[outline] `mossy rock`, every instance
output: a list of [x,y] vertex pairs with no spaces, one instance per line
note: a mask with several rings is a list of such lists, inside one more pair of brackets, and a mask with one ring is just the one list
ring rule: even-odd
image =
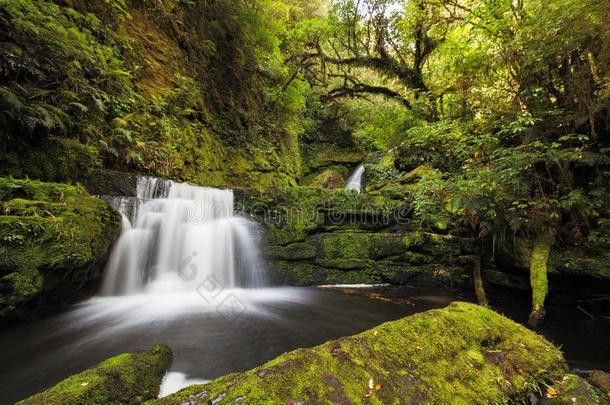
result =
[[307,263],[278,260],[269,262],[267,268],[267,278],[271,283],[280,285],[303,286],[310,286],[325,283],[326,277],[326,273],[324,269],[312,263]]
[[269,248],[266,255],[268,258],[292,261],[299,260],[315,259],[317,252],[317,246],[310,242],[298,242],[296,243],[292,243],[285,246],[273,246]]
[[341,147],[334,144],[324,143],[308,144],[302,148],[301,155],[303,156],[304,174],[312,173],[324,168],[330,168],[338,166],[343,166],[348,168],[352,168],[358,165],[364,159],[364,155],[360,152],[351,148]]
[[338,259],[364,259],[375,260],[391,256],[400,255],[404,253],[405,249],[402,243],[402,235],[387,233],[347,233],[335,232],[337,233],[323,234],[321,237],[321,246],[319,258],[322,262]]
[[428,232],[417,231],[406,233],[403,238],[403,243],[407,249],[414,250],[430,255],[440,257],[470,255],[476,252],[477,248],[477,240],[474,238],[454,236],[455,235],[444,235]]
[[[349,282],[370,283],[385,282],[402,284],[416,277],[454,285],[471,284],[472,264],[459,266],[458,257],[476,252],[476,239],[417,231],[409,231],[408,225],[403,226],[396,221],[397,212],[401,213],[405,202],[403,197],[389,198],[382,193],[359,194],[345,189],[331,190],[308,187],[292,187],[260,190],[240,190],[237,198],[238,208],[254,216],[266,225],[267,235],[266,258],[275,264],[269,268],[269,278],[278,284],[307,285],[314,283],[336,283]],[[295,262],[292,267],[285,262]]]
[[326,278],[323,284],[382,284],[394,279],[395,273],[389,268],[384,268],[376,266],[369,266],[358,270],[347,270],[326,269]]
[[137,197],[137,180],[138,176],[130,173],[111,170],[99,170],[91,173],[84,183],[84,185],[88,192],[93,195],[109,195],[114,196]]
[[384,324],[357,335],[328,342],[310,349],[299,349],[285,354],[261,366],[246,372],[227,375],[207,384],[188,387],[168,397],[150,401],[150,404],[202,404],[213,403],[218,405],[234,403],[279,404],[301,403],[320,404],[326,403],[391,404],[441,404],[506,403],[526,400],[534,381],[540,384],[559,378],[565,374],[567,367],[561,352],[541,336],[488,309],[466,303],[454,303],[447,308],[425,312]]
[[333,190],[344,186],[345,182],[344,178],[337,172],[332,170],[326,170],[320,174],[312,181],[311,186],[314,187],[324,188]]
[[559,379],[551,386],[546,389],[545,395],[541,402],[542,405],[571,405],[575,404],[584,405],[591,405],[608,404],[610,403],[608,395],[603,393],[587,382],[584,378],[571,374],[567,374],[563,378]]
[[599,280],[610,281],[610,253],[608,246],[600,246],[596,248],[584,249],[573,248],[575,249],[552,249],[549,259],[548,268],[549,276],[566,276],[585,277]]
[[157,344],[147,350],[131,354],[122,354],[104,361],[85,371],[70,377],[44,392],[37,394],[18,403],[19,405],[40,404],[58,405],[103,404],[139,404],[158,396],[161,382],[172,361],[172,351],[167,345]]
[[416,168],[412,170],[404,175],[400,178],[401,183],[412,183],[426,175],[436,170],[426,165],[421,165]]
[[75,300],[87,293],[101,275],[102,268],[111,247],[120,233],[121,225],[121,216],[103,201],[89,196],[82,187],[53,183],[44,183],[36,181],[0,178],[0,287],[0,320],[10,320],[49,310],[55,306]]
[[303,186],[311,186],[315,179],[320,176],[323,172],[328,171],[333,171],[339,174],[342,178],[347,179],[353,171],[353,168],[351,164],[347,165],[339,165],[335,164],[318,169],[306,175],[300,180],[299,184]]
[[524,277],[520,277],[516,275],[502,272],[490,269],[483,269],[483,279],[487,282],[499,286],[522,291],[527,291],[531,288],[528,279]]

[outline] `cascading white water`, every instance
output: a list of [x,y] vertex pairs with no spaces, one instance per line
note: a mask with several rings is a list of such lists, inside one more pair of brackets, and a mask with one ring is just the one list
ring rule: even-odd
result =
[[365,170],[364,165],[360,164],[348,179],[345,188],[355,190],[359,193],[361,192],[361,182],[362,176]]
[[138,293],[176,292],[189,289],[194,290],[207,280],[219,288],[258,287],[262,285],[263,262],[256,239],[257,233],[257,224],[234,214],[232,191],[199,186],[151,177],[140,177],[137,186],[137,199],[120,198],[106,199],[110,204],[122,212],[125,222],[132,225],[124,226],[122,234],[116,244],[107,265],[100,295],[128,295]]

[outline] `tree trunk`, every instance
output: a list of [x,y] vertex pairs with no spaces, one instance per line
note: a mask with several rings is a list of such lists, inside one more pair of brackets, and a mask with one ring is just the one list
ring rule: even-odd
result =
[[531,327],[535,327],[544,320],[545,315],[544,304],[548,290],[547,269],[547,264],[552,242],[552,238],[550,233],[540,233],[535,238],[531,257],[530,268],[530,279],[532,290],[532,309],[529,316],[528,325]]
[[481,276],[481,256],[477,254],[474,258],[474,287],[477,298],[479,305],[484,307],[488,307],[488,302],[484,288]]

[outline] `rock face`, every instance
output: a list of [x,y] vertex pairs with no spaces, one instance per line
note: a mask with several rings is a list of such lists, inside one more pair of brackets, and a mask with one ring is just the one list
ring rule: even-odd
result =
[[60,184],[0,178],[0,299],[0,320],[9,320],[21,318],[50,309],[57,305],[81,298],[101,275],[102,267],[112,245],[120,233],[121,225],[121,216],[104,202],[88,195],[83,188]]
[[289,188],[258,191],[253,190],[245,191],[236,200],[241,208],[267,226],[267,248],[268,274],[271,281],[280,284],[298,285],[360,283],[403,283],[417,279],[442,282],[446,284],[472,286],[472,259],[476,251],[476,240],[472,237],[425,232],[410,224],[410,209],[404,193],[387,190],[359,195],[350,189],[331,190],[308,187]]
[[122,354],[104,361],[93,367],[79,374],[70,377],[44,392],[37,394],[18,403],[22,405],[37,404],[61,405],[82,404],[137,404],[158,396],[162,378],[171,364],[172,352],[168,346],[158,344],[145,351],[131,354]]
[[84,182],[84,185],[88,192],[93,195],[108,195],[130,197],[137,197],[137,177],[139,176],[130,173],[110,170],[98,170],[91,173]]
[[333,403],[338,404],[360,403],[365,404],[441,404],[506,403],[510,401],[526,401],[533,386],[557,379],[564,375],[567,367],[559,350],[539,335],[488,309],[465,303],[455,303],[444,309],[429,311],[384,324],[360,334],[331,341],[311,349],[299,349],[285,354],[261,366],[246,372],[228,375],[205,385],[191,386],[171,396],[149,402],[153,404],[228,404],[232,403],[307,404]]
[[304,143],[300,145],[300,153],[302,160],[302,164],[303,176],[299,184],[306,185],[310,185],[323,173],[329,171],[335,172],[345,179],[349,177],[349,173],[364,159],[364,155],[353,147],[336,138],[338,134],[330,132],[324,135],[324,140],[331,140],[330,144],[318,138],[314,140],[310,139],[303,139]]
[[332,189],[336,189],[344,186],[345,181],[343,177],[337,172],[333,170],[326,170],[315,178],[312,183],[312,187],[318,187]]

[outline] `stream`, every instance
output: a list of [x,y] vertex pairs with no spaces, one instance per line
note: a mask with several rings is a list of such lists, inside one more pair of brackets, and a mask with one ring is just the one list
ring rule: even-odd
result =
[[[138,182],[138,198],[107,198],[123,214],[123,232],[110,256],[98,296],[72,306],[62,312],[5,327],[0,332],[0,403],[13,403],[50,387],[69,376],[117,354],[145,349],[156,343],[167,343],[173,350],[174,360],[161,388],[163,396],[192,383],[201,383],[230,373],[248,370],[295,348],[311,347],[333,339],[362,332],[381,323],[431,309],[443,307],[456,300],[473,301],[474,296],[444,288],[431,286],[314,288],[268,287],[265,282],[259,230],[255,222],[233,215],[233,191],[177,183],[143,176]],[[550,302],[547,321],[539,331],[564,350],[572,368],[610,370],[609,320],[595,318],[572,305],[555,304]],[[496,299],[494,294],[493,308],[519,322],[528,318],[529,296],[507,296]]]
[[[290,350],[318,345],[328,340],[358,333],[384,322],[431,309],[443,307],[456,300],[472,301],[475,297],[450,290],[416,286],[328,289],[279,287],[252,290],[236,289],[223,291],[222,296],[236,297],[243,306],[243,312],[236,318],[213,308],[197,293],[146,294],[117,297],[96,297],[78,304],[62,313],[22,323],[0,331],[0,345],[11,350],[0,350],[0,403],[13,403],[52,386],[67,377],[119,353],[142,350],[159,341],[168,344],[174,352],[174,360],[162,389],[166,395],[192,383],[201,383],[230,373],[248,370]],[[610,372],[610,346],[608,342],[609,322],[593,321],[573,307],[558,307],[550,305],[546,323],[539,332],[563,348],[571,369],[603,369]],[[492,304],[496,310],[522,323],[528,316],[528,297],[507,297]]]

